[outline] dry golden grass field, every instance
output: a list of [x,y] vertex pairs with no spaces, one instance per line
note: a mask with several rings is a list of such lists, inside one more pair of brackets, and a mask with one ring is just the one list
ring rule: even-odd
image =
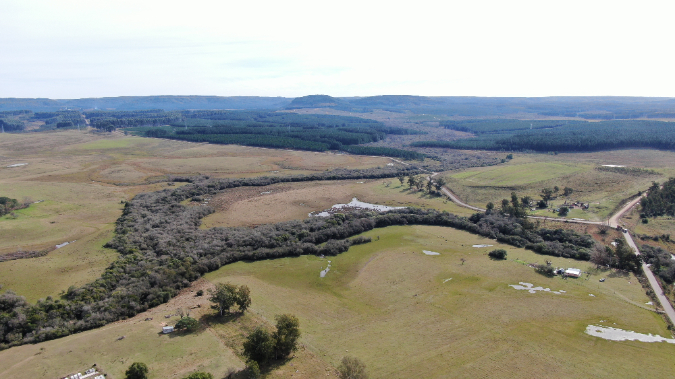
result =
[[[116,253],[102,247],[112,236],[115,221],[121,214],[123,200],[128,200],[138,193],[157,190],[166,187],[166,183],[147,184],[155,179],[160,179],[170,175],[193,175],[197,173],[226,177],[299,174],[340,168],[367,168],[387,165],[391,160],[383,158],[255,148],[230,145],[223,146],[124,136],[120,134],[100,134],[72,131],[45,133],[3,134],[0,140],[0,195],[21,200],[28,197],[34,201],[45,200],[15,213],[17,217],[3,216],[0,220],[0,254],[49,248],[64,242],[74,242],[43,257],[11,261],[0,263],[0,284],[4,290],[11,289],[31,301],[59,294],[70,286],[84,284],[97,278],[105,267],[116,258]],[[6,167],[19,163],[28,163],[24,166]]]
[[336,204],[348,203],[355,197],[364,202],[399,207],[410,206],[443,210],[459,215],[471,215],[471,210],[460,207],[440,196],[431,196],[421,191],[411,190],[407,184],[402,185],[397,179],[381,179],[377,180],[355,180],[277,184],[265,187],[239,188],[225,191],[209,201],[209,205],[215,207],[217,211],[203,219],[202,228],[234,226],[248,226],[307,218],[310,212],[325,210]]

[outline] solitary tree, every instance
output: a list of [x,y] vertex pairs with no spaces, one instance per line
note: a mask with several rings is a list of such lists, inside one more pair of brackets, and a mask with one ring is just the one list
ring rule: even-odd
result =
[[553,195],[553,190],[549,188],[543,188],[541,192],[543,193],[539,196],[541,196],[543,201],[547,204],[551,199]]
[[283,314],[275,317],[277,323],[276,325],[277,329],[273,336],[275,343],[275,354],[277,358],[287,356],[292,352],[297,350],[297,342],[301,334],[299,328],[299,320],[295,316],[288,314]]
[[209,290],[210,296],[209,300],[214,303],[213,308],[218,310],[221,316],[222,316],[225,311],[229,311],[232,306],[238,305],[241,312],[243,312],[251,305],[250,292],[248,287],[244,285],[238,287],[229,283],[218,283],[215,290]]
[[236,304],[238,305],[240,312],[244,313],[251,304],[250,289],[246,285],[242,285],[237,289],[236,298]]
[[273,355],[275,351],[275,341],[268,331],[262,328],[258,327],[247,337],[243,345],[244,351],[244,356],[260,364],[267,362]]
[[401,185],[403,185],[405,181],[405,177],[404,175],[400,175],[396,178],[400,181]]
[[414,175],[410,175],[408,178],[408,183],[410,188],[416,187],[417,179]]
[[148,367],[143,363],[139,362],[135,362],[130,365],[130,367],[126,370],[125,374],[126,379],[148,379],[147,373],[148,375]]
[[564,187],[563,191],[563,195],[566,196],[570,196],[573,192],[574,190],[572,188],[568,187]]
[[446,182],[443,178],[439,178],[435,180],[435,184],[434,184],[437,191],[441,191],[442,187],[446,184]]
[[366,365],[361,361],[357,358],[349,356],[345,356],[342,360],[340,366],[338,367],[339,375],[340,379],[367,379],[368,377],[366,370]]

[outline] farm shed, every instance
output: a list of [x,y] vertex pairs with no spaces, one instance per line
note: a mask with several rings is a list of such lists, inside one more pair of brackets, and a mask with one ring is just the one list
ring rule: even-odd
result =
[[172,326],[165,326],[162,328],[162,332],[165,334],[172,333],[174,331],[174,327]]
[[569,268],[565,271],[564,275],[570,277],[577,277],[577,278],[581,276],[581,270],[579,269],[573,268]]

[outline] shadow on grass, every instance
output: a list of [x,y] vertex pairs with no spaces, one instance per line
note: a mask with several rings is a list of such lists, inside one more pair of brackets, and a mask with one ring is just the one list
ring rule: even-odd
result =
[[218,313],[209,314],[205,314],[200,317],[199,321],[204,324],[210,325],[212,323],[227,323],[235,321],[242,317],[244,314],[244,312],[225,312],[222,316]]

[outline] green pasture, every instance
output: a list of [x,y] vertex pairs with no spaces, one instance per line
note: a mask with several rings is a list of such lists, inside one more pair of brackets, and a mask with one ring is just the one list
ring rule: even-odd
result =
[[[45,378],[59,378],[78,372],[82,373],[94,364],[112,379],[124,379],[127,368],[134,362],[143,362],[148,366],[150,379],[182,378],[195,371],[204,371],[212,373],[217,378],[223,378],[228,368],[242,369],[243,363],[211,332],[205,328],[193,333],[184,333],[162,334],[162,321],[174,325],[179,318],[175,316],[167,319],[163,315],[175,313],[175,309],[168,309],[159,307],[129,320],[115,323],[101,328],[80,333],[62,338],[33,345],[25,345],[0,351],[0,377],[22,379]],[[153,318],[147,322],[144,318]]]
[[[475,168],[446,174],[447,186],[464,201],[472,205],[484,208],[488,202],[492,202],[498,207],[502,199],[511,199],[511,192],[516,192],[519,197],[530,196],[535,202],[541,200],[541,189],[559,187],[559,191],[550,203],[550,209],[562,206],[565,201],[589,203],[591,207],[587,210],[576,209],[569,213],[568,218],[581,218],[596,221],[602,221],[615,212],[624,200],[649,187],[653,181],[663,181],[666,177],[662,175],[645,175],[639,176],[596,170],[603,161],[593,156],[582,157],[572,154],[559,155],[531,154],[516,154],[515,159],[501,165],[481,168]],[[536,210],[533,214],[550,216],[555,215],[547,210]],[[562,190],[566,187],[570,187],[575,191],[569,196],[565,197]],[[659,167],[657,171],[667,173],[666,169]],[[624,155],[630,155],[633,151],[626,151]],[[608,162],[617,161],[615,157]]]
[[[207,280],[249,285],[253,300],[252,311],[269,320],[276,314],[290,312],[301,318],[302,344],[334,365],[346,354],[357,356],[367,364],[372,378],[517,377],[667,377],[675,374],[675,366],[670,362],[675,346],[663,343],[623,342],[608,341],[584,334],[587,325],[596,324],[671,337],[661,316],[650,311],[649,300],[633,276],[597,271],[587,262],[542,256],[450,228],[419,226],[396,226],[364,233],[374,239],[371,243],[354,247],[339,256],[322,258],[310,256],[231,264],[206,275]],[[527,263],[543,263],[550,259],[554,266],[579,268],[590,273],[578,279],[547,278],[536,273]],[[508,285],[525,282],[565,293],[519,291]],[[507,261],[492,261],[485,255],[493,248],[504,248],[509,252]],[[319,274],[328,264],[331,260],[330,270],[323,279]],[[491,244],[490,248],[473,248],[472,244]],[[422,254],[422,249],[438,252],[438,256]]]

